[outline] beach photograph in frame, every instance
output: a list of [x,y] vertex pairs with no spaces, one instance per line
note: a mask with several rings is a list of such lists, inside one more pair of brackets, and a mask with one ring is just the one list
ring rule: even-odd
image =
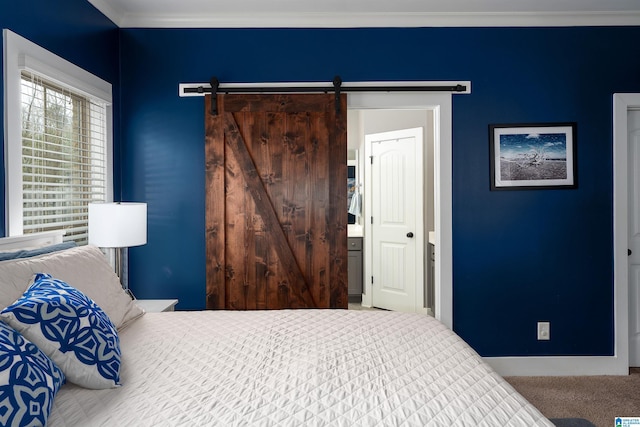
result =
[[576,123],[544,123],[542,124],[495,124],[489,126],[490,140],[490,158],[491,190],[557,189],[577,188],[576,173]]

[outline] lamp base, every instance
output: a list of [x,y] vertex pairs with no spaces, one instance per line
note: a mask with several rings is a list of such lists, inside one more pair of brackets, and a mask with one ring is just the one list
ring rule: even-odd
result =
[[116,273],[125,292],[130,296],[132,300],[136,299],[134,295],[128,286],[128,281],[125,275],[124,260],[127,254],[126,251],[129,249],[126,247],[122,247],[120,248],[115,248],[115,267]]

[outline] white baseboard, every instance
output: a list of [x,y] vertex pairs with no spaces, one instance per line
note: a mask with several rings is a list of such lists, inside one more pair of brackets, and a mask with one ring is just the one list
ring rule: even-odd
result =
[[629,375],[628,361],[614,356],[546,356],[544,357],[483,357],[485,361],[502,376],[579,376],[602,375]]

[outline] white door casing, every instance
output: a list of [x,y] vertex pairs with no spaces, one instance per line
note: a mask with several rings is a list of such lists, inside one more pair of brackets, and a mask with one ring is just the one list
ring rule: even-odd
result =
[[629,268],[629,365],[635,367],[640,366],[640,249],[640,110],[628,111],[627,118],[628,137],[627,135],[628,152],[628,245],[631,252],[628,258]]
[[[347,100],[349,109],[386,109],[409,110],[424,109],[433,111],[434,135],[434,218],[435,241],[439,256],[436,257],[435,288],[435,317],[447,326],[453,329],[452,248],[452,95],[447,93],[369,93],[364,92],[349,94]],[[372,259],[370,250],[364,246],[364,277],[369,279],[372,274]],[[363,306],[371,306],[371,281],[365,278],[362,302]],[[363,201],[365,214],[371,209],[370,200],[367,194],[369,186],[365,184]],[[370,231],[370,224],[365,220],[365,240]],[[364,183],[370,182],[366,166]],[[423,300],[423,296],[418,295],[417,300]],[[465,82],[470,89],[470,82]],[[424,309],[425,314],[429,311]]]
[[423,128],[408,129],[369,135],[365,137],[366,158],[370,158],[365,167],[371,168],[370,196],[372,209],[368,216],[371,227],[370,235],[373,263],[372,286],[372,306],[398,311],[414,312],[423,309],[424,268],[423,155]]

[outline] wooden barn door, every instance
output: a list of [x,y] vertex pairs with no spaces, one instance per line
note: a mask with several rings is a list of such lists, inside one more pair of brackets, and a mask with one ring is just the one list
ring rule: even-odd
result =
[[347,308],[346,99],[342,95],[340,113],[336,112],[335,96],[328,94],[253,95],[249,94],[217,95],[218,115],[209,114],[211,95],[205,96],[206,148],[206,244],[207,309]]

